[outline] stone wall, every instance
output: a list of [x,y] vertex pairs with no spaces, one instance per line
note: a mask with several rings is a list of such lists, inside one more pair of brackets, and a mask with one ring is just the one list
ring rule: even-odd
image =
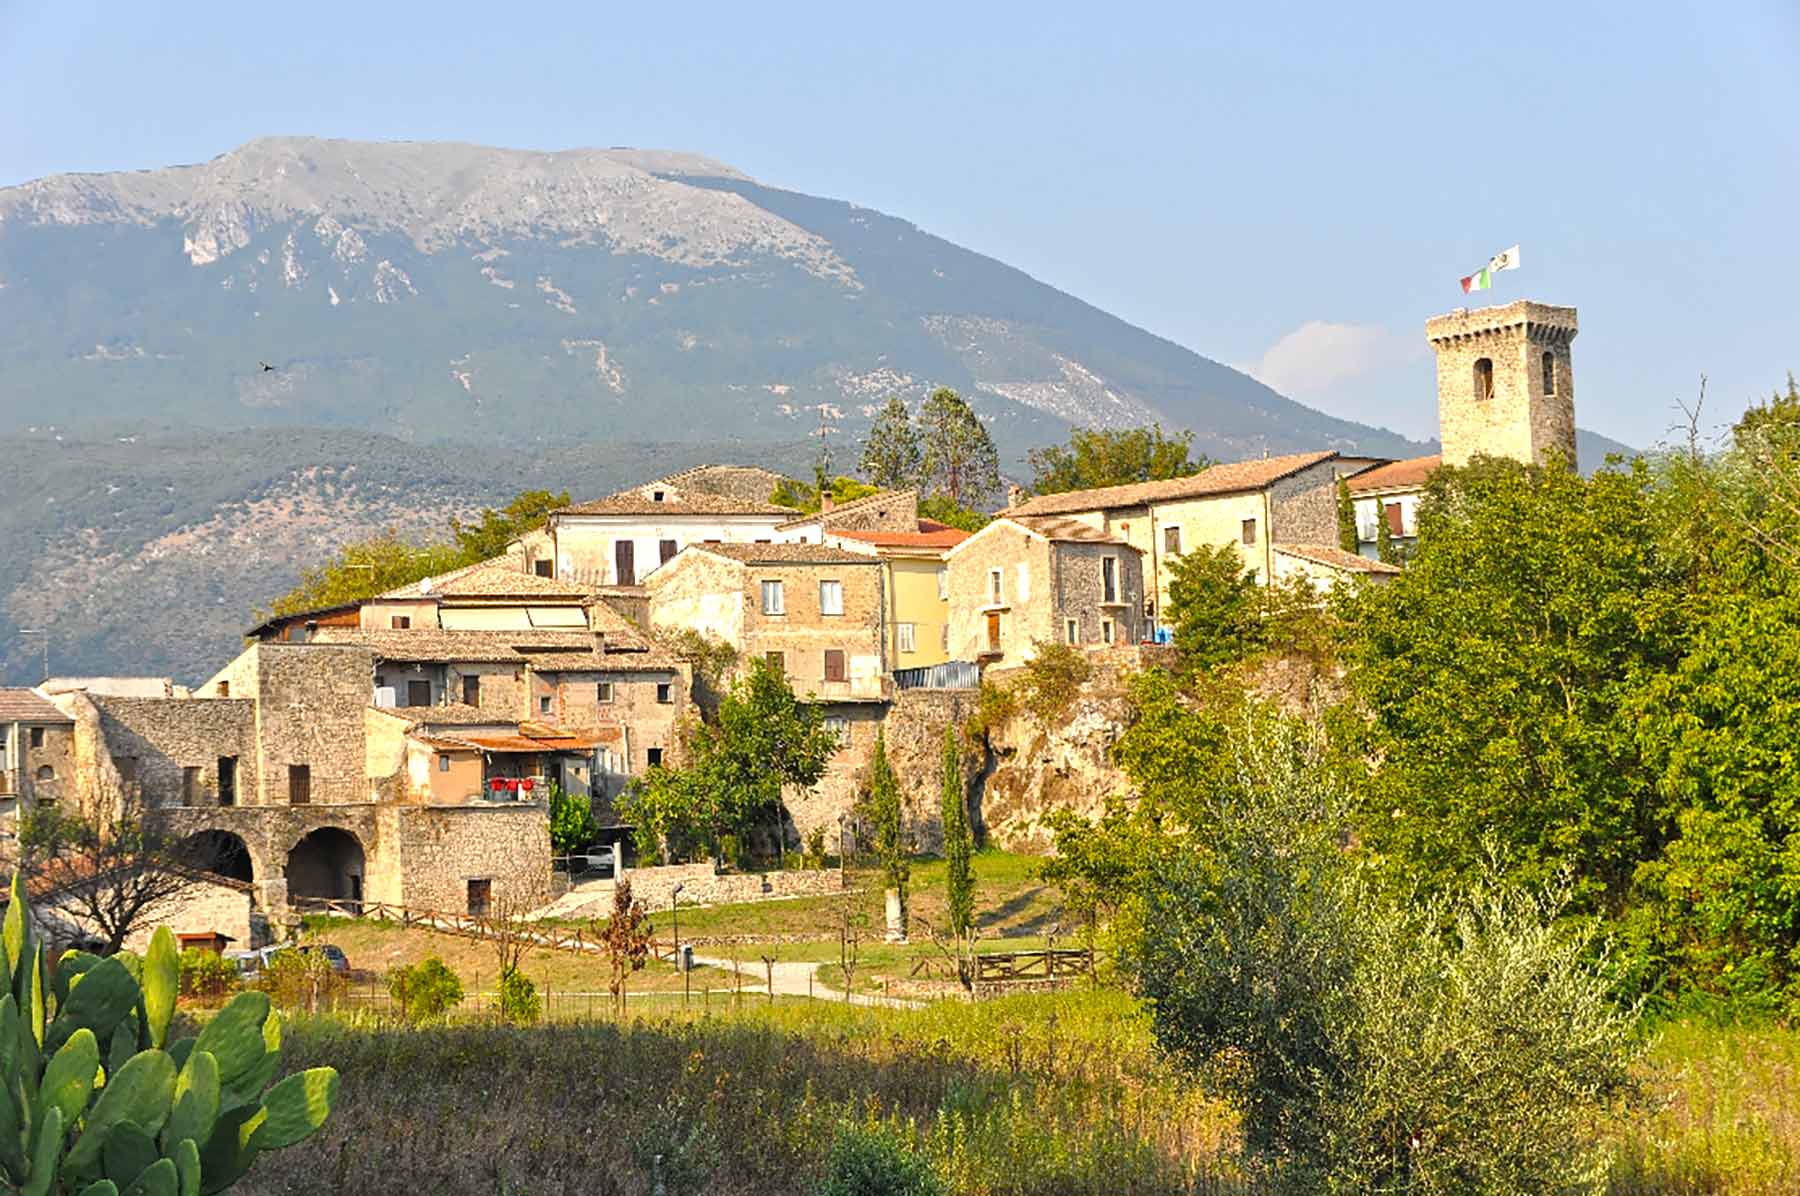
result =
[[124,948],[141,954],[146,950],[157,927],[168,926],[174,934],[222,933],[233,939],[228,949],[245,950],[263,946],[252,924],[252,892],[248,886],[206,882],[199,882],[151,907],[144,918],[125,939]]
[[[740,656],[745,661],[779,651],[787,677],[796,693],[830,699],[883,697],[885,664],[883,646],[883,589],[880,562],[870,559],[836,563],[750,564],[741,581],[744,609]],[[785,614],[763,614],[760,593],[765,580],[782,583]],[[841,583],[842,615],[826,615],[821,612],[820,582],[835,581]],[[824,658],[828,648],[845,653],[845,681],[826,681]]]
[[633,898],[653,912],[668,911],[676,884],[682,885],[681,906],[723,904],[789,897],[824,895],[839,891],[840,875],[836,869],[827,869],[757,873],[716,873],[711,863],[627,869],[625,876],[631,882]]
[[829,851],[834,851],[838,816],[851,812],[867,783],[868,771],[876,737],[883,724],[884,703],[835,703],[824,705],[825,717],[843,722],[839,749],[828,762],[825,773],[811,791],[804,793],[791,786],[784,793],[784,801],[800,843],[804,844],[815,828],[824,828]]
[[1267,530],[1268,539],[1273,543],[1316,544],[1330,546],[1337,544],[1336,501],[1337,462],[1328,459],[1274,483],[1269,492],[1271,526]]
[[[1461,466],[1478,453],[1541,464],[1551,449],[1561,453],[1572,466],[1576,462],[1571,341],[1579,333],[1576,309],[1520,301],[1503,306],[1457,311],[1427,320],[1426,335],[1436,352],[1440,431],[1444,465]],[[1476,364],[1481,360],[1491,364],[1492,394],[1483,398],[1476,390]],[[1548,388],[1543,369],[1543,355],[1549,354],[1552,367]]]
[[296,765],[308,768],[311,803],[328,805],[367,801],[370,795],[365,758],[365,715],[373,690],[373,659],[369,648],[355,645],[303,645],[259,644],[252,647],[257,663],[257,738],[259,749],[260,791],[253,800],[248,792],[239,800],[264,804],[288,804]]
[[[1050,642],[1067,643],[1067,620],[1075,620],[1077,628],[1076,644],[1085,647],[1136,643],[1143,637],[1145,596],[1142,553],[1127,545],[1066,542],[1053,544],[1053,590],[1051,596],[1053,619],[1048,634],[1040,637]],[[1115,560],[1117,572],[1116,604],[1103,604],[1102,563],[1107,559]],[[1106,620],[1112,622],[1112,640],[1105,639],[1103,624]]]
[[[618,671],[557,673],[554,707],[556,721],[562,726],[582,730],[605,730],[617,733],[605,738],[611,769],[594,777],[594,786],[607,809],[631,778],[642,774],[650,763],[653,750],[664,765],[678,764],[680,729],[689,708],[689,685],[683,672],[675,670]],[[611,702],[599,702],[599,685],[604,682],[611,685]],[[665,703],[658,700],[659,686],[667,686],[670,700]]]
[[[216,699],[128,698],[94,695],[88,698],[98,713],[98,728],[105,752],[120,777],[134,776],[144,801],[151,807],[184,805],[207,806],[219,804],[222,785],[236,785],[236,802],[246,802],[245,785],[254,776],[255,744],[255,703],[247,698]],[[221,760],[234,762],[223,767],[236,772],[222,783]]]
[[448,807],[383,807],[378,818],[384,853],[398,875],[399,905],[450,912],[468,912],[470,880],[488,880],[492,901],[534,908],[547,899],[550,873],[550,847],[546,807],[535,802],[500,805]]
[[[972,690],[941,690],[917,688],[897,692],[884,726],[888,756],[900,784],[906,833],[918,850],[937,854],[942,848],[941,796],[943,777],[943,742],[945,729],[967,718],[976,709],[977,693]],[[971,757],[964,761],[964,778],[972,786],[977,782],[978,762]]]

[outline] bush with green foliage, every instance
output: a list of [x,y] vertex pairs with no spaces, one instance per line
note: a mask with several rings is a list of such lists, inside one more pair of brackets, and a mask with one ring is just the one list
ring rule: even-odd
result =
[[186,948],[180,952],[180,991],[182,996],[204,1001],[216,1001],[237,990],[242,983],[237,966],[223,958],[217,951],[198,948]]
[[891,765],[886,748],[885,731],[880,731],[877,737],[871,761],[868,787],[864,799],[867,821],[873,826],[876,854],[880,862],[883,886],[887,890],[898,894],[900,923],[897,929],[904,935],[907,916],[907,885],[910,878],[910,870],[899,781]]
[[387,987],[391,996],[399,1006],[404,1019],[414,1024],[443,1016],[463,1001],[464,991],[460,980],[439,957],[432,955],[415,964],[397,967],[391,970],[387,978]]
[[174,935],[164,926],[155,931],[145,958],[66,952],[52,970],[37,938],[23,885],[15,874],[1,938],[0,973],[7,981],[0,1016],[0,1173],[11,1189],[30,1196],[77,1193],[87,1196],[183,1196],[224,1191],[245,1175],[261,1152],[292,1146],[317,1130],[331,1112],[339,1083],[335,1069],[315,1068],[289,1076],[265,1090],[280,1063],[281,1022],[262,993],[240,993],[195,1036],[168,1041],[181,975]]
[[591,799],[587,796],[567,793],[557,783],[551,782],[548,796],[548,825],[553,853],[560,856],[573,855],[593,843],[600,829],[598,822],[593,815]]
[[1081,686],[1091,677],[1092,669],[1088,654],[1075,646],[1056,642],[1034,641],[1032,654],[1014,687],[1014,691],[1022,705],[1046,728],[1054,726],[1074,703]]
[[1031,490],[1038,495],[1184,477],[1197,473],[1209,464],[1204,457],[1191,457],[1193,433],[1187,429],[1176,435],[1166,435],[1159,425],[1118,430],[1088,428],[1072,430],[1066,446],[1054,445],[1032,449],[1027,456],[1034,473]]
[[[772,503],[793,508],[807,514],[818,513],[822,507],[821,489],[819,485],[784,477],[774,488],[769,499]],[[878,493],[881,488],[848,476],[839,475],[831,479],[826,488],[834,503],[839,505]]]
[[1235,745],[1236,769],[1212,800],[1209,830],[1147,877],[1142,932],[1124,944],[1122,965],[1150,1006],[1157,1040],[1243,1110],[1246,1153],[1255,1171],[1277,1192],[1418,1190],[1486,1194],[1599,1192],[1606,1164],[1595,1133],[1602,1114],[1631,1092],[1635,1015],[1615,1005],[1606,953],[1563,921],[1567,890],[1517,890],[1495,876],[1433,905],[1396,901],[1357,878],[1344,847],[1351,806],[1312,732],[1279,722],[1267,733],[1242,736]]
[[816,1190],[817,1196],[945,1196],[948,1190],[927,1159],[919,1153],[907,1133],[886,1123],[844,1124],[833,1139],[826,1163],[826,1174]]
[[1261,616],[1262,593],[1254,573],[1246,570],[1236,545],[1196,545],[1169,565],[1169,598],[1166,615],[1185,669],[1207,670],[1242,659],[1264,646],[1264,631]]
[[542,1015],[542,1003],[533,983],[523,971],[517,968],[508,968],[501,973],[498,997],[498,1012],[503,1021],[516,1025],[528,1025],[536,1023]]

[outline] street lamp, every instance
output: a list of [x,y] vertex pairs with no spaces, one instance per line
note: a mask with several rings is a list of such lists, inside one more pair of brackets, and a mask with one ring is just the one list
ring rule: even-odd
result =
[[678,882],[671,891],[672,933],[674,944],[674,954],[677,967],[684,976],[684,1006],[691,1002],[691,977],[689,971],[683,965],[679,935],[678,910],[678,897],[686,885]]
[[47,681],[50,677],[48,658],[48,649],[50,630],[44,629],[18,628],[18,634],[22,636],[27,635],[37,635],[42,637],[43,663],[43,680]]

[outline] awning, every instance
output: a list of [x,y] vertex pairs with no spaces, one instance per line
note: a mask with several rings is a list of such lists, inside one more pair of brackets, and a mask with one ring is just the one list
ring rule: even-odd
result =
[[497,753],[589,752],[598,742],[594,737],[582,735],[575,735],[550,739],[536,739],[523,736],[493,736],[484,735],[459,737],[480,750]]

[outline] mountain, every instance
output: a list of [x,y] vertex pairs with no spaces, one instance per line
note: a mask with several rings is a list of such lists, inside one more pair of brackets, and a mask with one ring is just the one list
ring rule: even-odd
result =
[[[826,428],[845,449],[888,394],[918,399],[940,384],[971,395],[1011,457],[1078,424],[1187,426],[1209,456],[1234,457],[1327,445],[1396,454],[1411,447],[1395,434],[1324,416],[1231,369],[1127,324],[1009,267],[867,208],[771,188],[700,155],[621,149],[540,153],[460,145],[264,138],[201,165],[115,174],[58,176],[0,190],[0,431],[124,418],[214,427],[358,427],[407,440],[526,444],[573,440],[796,439]],[[56,394],[54,422],[42,403]]]

